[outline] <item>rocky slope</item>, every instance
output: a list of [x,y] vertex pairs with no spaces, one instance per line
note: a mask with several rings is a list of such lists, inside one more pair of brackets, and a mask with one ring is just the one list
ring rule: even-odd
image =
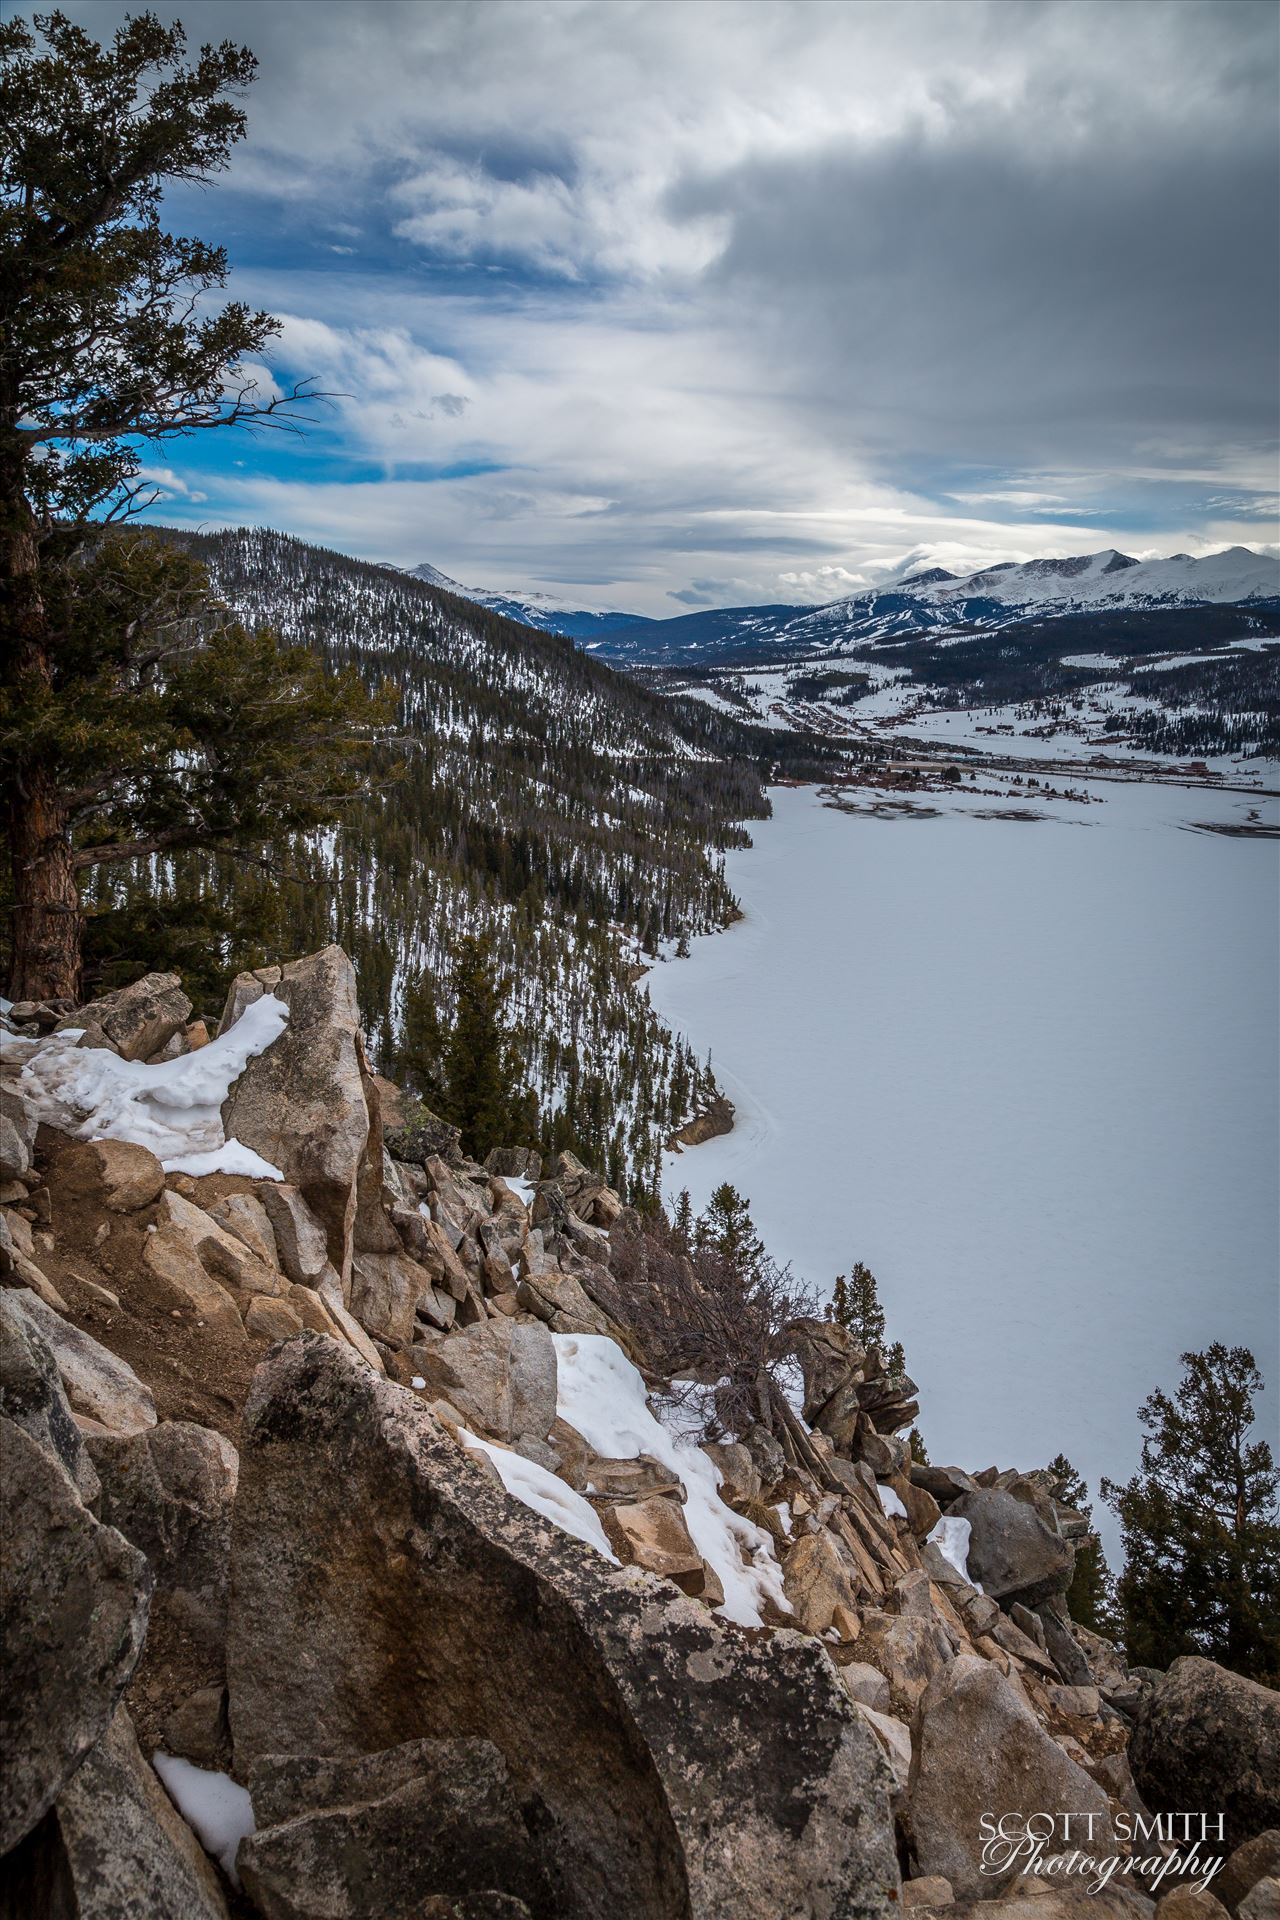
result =
[[[913,1384],[827,1321],[795,1326],[803,1404],[713,1445],[679,1442],[629,1316],[622,1246],[644,1229],[612,1189],[568,1153],[545,1167],[518,1146],[474,1165],[440,1123],[404,1124],[395,1088],[369,1071],[347,956],[333,947],[286,968],[238,977],[212,1042],[171,977],[154,975],[84,1010],[23,1006],[8,1015],[0,1108],[0,1411],[5,1519],[0,1915],[302,1920],[621,1915],[639,1920],[871,1920],[903,1906],[1012,1920],[1161,1913],[1161,1920],[1265,1920],[1280,1889],[1280,1696],[1197,1660],[1142,1674],[1069,1619],[1064,1598],[1082,1525],[1041,1473],[916,1466],[900,1436],[918,1411]],[[1227,1836],[1198,1853],[1232,1858],[1206,1895],[1158,1839],[1133,1837],[1138,1814],[1223,1813]],[[986,1844],[985,1820],[1035,1812],[1059,1823],[1037,1855]],[[1120,1863],[1102,1892],[1079,1853]]]

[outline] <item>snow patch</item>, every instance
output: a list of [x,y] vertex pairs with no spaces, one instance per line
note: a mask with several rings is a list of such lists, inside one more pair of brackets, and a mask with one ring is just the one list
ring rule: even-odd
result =
[[943,1516],[927,1537],[927,1542],[936,1545],[943,1556],[964,1580],[981,1592],[982,1588],[969,1574],[967,1560],[971,1531],[970,1520],[957,1516]]
[[159,1751],[153,1754],[153,1766],[175,1807],[196,1835],[206,1852],[217,1860],[237,1888],[241,1885],[234,1865],[241,1840],[255,1832],[255,1819],[250,1794],[224,1773],[201,1770],[185,1759]]
[[288,1022],[288,1005],[272,994],[253,1002],[229,1030],[193,1053],[153,1064],[126,1061],[107,1048],[79,1048],[74,1029],[52,1036],[23,1068],[22,1080],[41,1116],[84,1140],[115,1139],[141,1145],[159,1157],[166,1170],[199,1174],[219,1171],[280,1180],[283,1173],[240,1142],[224,1138],[220,1108],[250,1059],[266,1051]]
[[720,1579],[726,1599],[716,1611],[740,1625],[764,1625],[761,1608],[767,1600],[786,1613],[791,1611],[769,1533],[731,1511],[718,1496],[722,1476],[708,1455],[695,1445],[683,1444],[656,1418],[648,1404],[642,1376],[608,1336],[554,1334],[558,1366],[557,1411],[601,1456],[617,1459],[651,1455],[680,1479],[687,1493],[683,1516],[696,1549]]
[[[891,1487],[878,1483],[877,1490],[882,1509],[887,1517],[908,1517],[906,1508],[897,1492]],[[963,1523],[967,1528],[968,1522]]]
[[483,1453],[492,1460],[508,1493],[562,1530],[590,1546],[615,1565],[620,1564],[610,1545],[595,1510],[554,1473],[521,1455],[495,1445],[465,1429],[458,1428],[459,1436],[468,1447]]

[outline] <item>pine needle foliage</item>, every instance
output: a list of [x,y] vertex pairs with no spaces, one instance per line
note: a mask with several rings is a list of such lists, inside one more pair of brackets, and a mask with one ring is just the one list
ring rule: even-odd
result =
[[1116,1587],[1127,1653],[1133,1663],[1163,1668],[1182,1655],[1201,1655],[1267,1684],[1280,1685],[1280,1520],[1276,1466],[1269,1444],[1254,1438],[1255,1398],[1265,1387],[1252,1352],[1216,1342],[1203,1351],[1182,1354],[1183,1375],[1172,1395],[1157,1388],[1138,1410],[1144,1436],[1139,1471],[1123,1486],[1104,1479],[1101,1492],[1120,1519],[1127,1560]]

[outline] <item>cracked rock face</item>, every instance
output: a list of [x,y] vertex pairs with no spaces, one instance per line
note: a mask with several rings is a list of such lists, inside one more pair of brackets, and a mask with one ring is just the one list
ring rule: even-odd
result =
[[565,1920],[624,1914],[636,1920],[770,1920],[801,1913],[819,1920],[868,1920],[891,1911],[899,1885],[885,1764],[819,1645],[787,1632],[769,1636],[733,1629],[634,1569],[616,1569],[493,1486],[408,1393],[374,1376],[333,1343],[305,1334],[276,1349],[260,1366],[245,1418],[233,1542],[228,1674],[237,1764],[250,1767],[267,1756],[368,1755],[423,1739],[485,1738],[500,1752],[516,1795],[548,1810],[542,1853]]
[[0,1419],[0,1535],[5,1545],[0,1567],[0,1608],[5,1624],[3,1671],[0,1675],[0,1750],[6,1756],[0,1798],[0,1855],[25,1837],[52,1805],[107,1727],[138,1658],[146,1628],[151,1581],[144,1558],[112,1527],[102,1525],[82,1504],[62,1465],[11,1420]]

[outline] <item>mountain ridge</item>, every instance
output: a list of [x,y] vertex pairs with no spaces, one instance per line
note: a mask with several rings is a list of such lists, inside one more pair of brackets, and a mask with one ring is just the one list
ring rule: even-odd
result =
[[1110,546],[1091,554],[999,562],[963,576],[934,566],[820,605],[781,602],[708,609],[660,620],[639,615],[564,608],[542,595],[520,596],[463,588],[425,562],[413,575],[543,631],[561,632],[608,659],[637,664],[670,664],[688,655],[748,654],[776,647],[840,646],[848,642],[864,644],[951,625],[998,626],[1034,615],[1051,618],[1110,611],[1237,604],[1280,599],[1280,560],[1239,545],[1197,558],[1180,553],[1143,562]]

